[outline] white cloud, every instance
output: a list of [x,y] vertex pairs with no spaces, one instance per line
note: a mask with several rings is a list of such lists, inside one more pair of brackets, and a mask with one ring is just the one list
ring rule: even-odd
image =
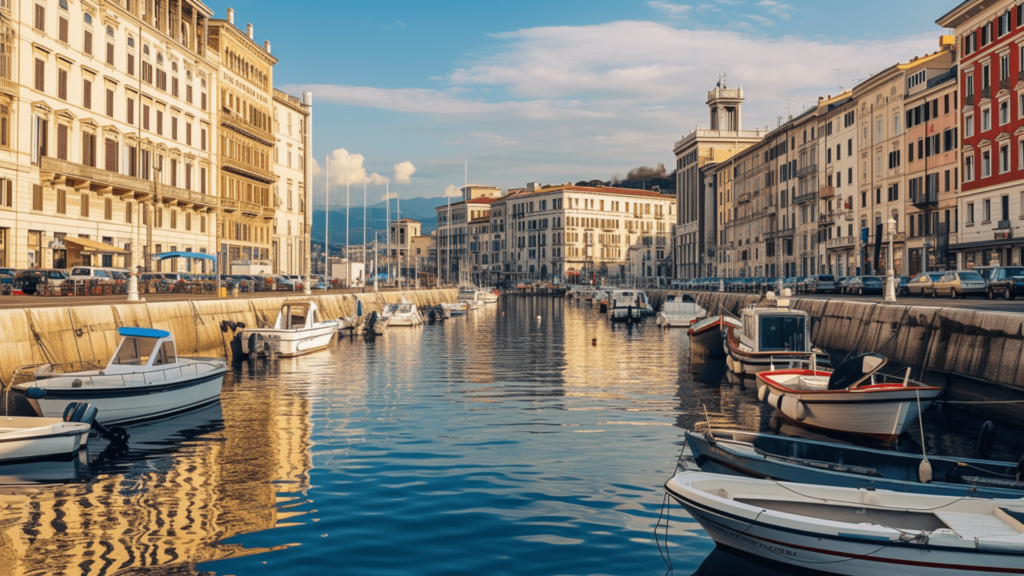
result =
[[347,184],[356,185],[362,185],[365,179],[368,185],[382,185],[386,184],[386,178],[376,173],[368,174],[364,166],[365,157],[360,154],[352,154],[344,148],[340,148],[329,153],[329,165],[321,166],[318,161],[314,159],[313,176],[320,178],[325,178],[328,170],[330,174],[330,181],[332,186],[343,186]]
[[411,180],[411,176],[417,171],[415,167],[410,161],[405,161],[394,165],[395,179],[397,183],[409,184]]
[[457,197],[461,197],[462,193],[461,188],[454,185],[448,185],[446,188],[443,196],[448,198]]
[[771,13],[787,20],[791,17],[790,11],[794,10],[793,6],[773,0],[761,0],[757,5],[766,9]]
[[398,197],[398,193],[396,192],[388,192],[390,193],[382,194],[380,197],[380,201],[383,202],[388,201],[386,200],[394,199]]
[[751,14],[746,16],[766,26],[771,26],[775,23],[772,20],[766,17],[758,15]]
[[676,4],[661,0],[650,0],[648,5],[657,10],[669,18],[674,19],[678,19],[683,18],[692,10],[692,6]]

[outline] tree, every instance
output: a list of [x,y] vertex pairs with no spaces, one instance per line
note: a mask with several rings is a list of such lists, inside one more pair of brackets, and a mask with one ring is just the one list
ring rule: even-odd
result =
[[655,169],[647,166],[640,166],[629,171],[626,177],[626,180],[631,181],[662,179],[667,177],[667,172],[663,163],[659,163]]

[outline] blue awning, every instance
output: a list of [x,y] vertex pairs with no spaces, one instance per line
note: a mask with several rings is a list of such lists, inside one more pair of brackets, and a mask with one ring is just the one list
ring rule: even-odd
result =
[[209,260],[216,262],[217,259],[215,255],[203,253],[187,252],[166,252],[168,253],[154,254],[152,257],[153,260],[158,261],[174,258],[188,258]]
[[127,337],[164,338],[170,336],[169,332],[162,330],[134,327],[122,327],[118,329],[119,336]]

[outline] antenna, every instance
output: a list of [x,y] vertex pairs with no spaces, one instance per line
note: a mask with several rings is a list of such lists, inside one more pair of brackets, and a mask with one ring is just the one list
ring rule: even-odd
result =
[[841,75],[842,71],[846,70],[846,68],[838,68],[833,70],[837,75],[837,85],[839,85],[839,91],[840,93],[844,90],[841,84]]

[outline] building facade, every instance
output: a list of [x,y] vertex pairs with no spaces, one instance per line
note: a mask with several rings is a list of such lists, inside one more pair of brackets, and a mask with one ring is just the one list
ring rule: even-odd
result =
[[958,197],[953,219],[954,236],[949,247],[959,268],[970,268],[992,265],[1019,265],[1022,261],[1021,251],[1024,246],[1024,133],[1024,85],[1021,81],[1024,68],[1024,9],[1017,3],[1006,0],[966,0],[938,19],[937,24],[954,30],[958,65],[962,190]]
[[275,89],[273,101],[275,142],[274,153],[274,171],[279,180],[274,184],[272,203],[275,209],[272,224],[270,257],[272,271],[276,274],[303,274],[308,243],[308,217],[307,208],[309,204],[306,182],[308,140],[310,136],[308,128],[311,113],[300,99]]
[[710,129],[693,131],[675,143],[673,151],[676,157],[676,189],[678,210],[672,243],[675,278],[695,278],[713,275],[717,250],[716,201],[715,192],[706,185],[715,183],[716,179],[707,177],[715,172],[711,165],[721,162],[761,140],[765,133],[759,130],[742,131],[742,105],[744,98],[742,86],[737,89],[728,89],[721,80],[708,94],[707,103],[710,115]]

